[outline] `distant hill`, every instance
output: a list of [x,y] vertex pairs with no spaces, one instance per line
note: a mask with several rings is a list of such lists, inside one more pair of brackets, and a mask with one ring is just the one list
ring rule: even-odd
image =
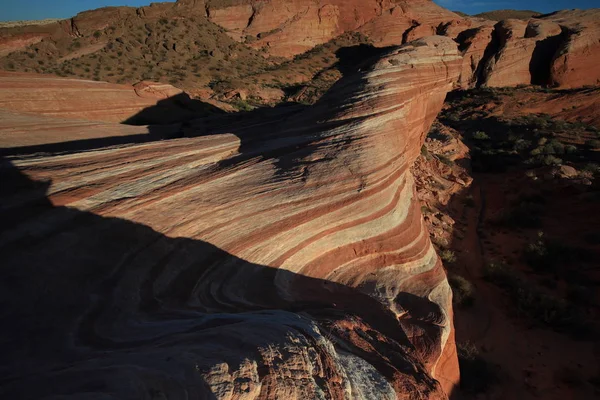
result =
[[7,28],[23,26],[30,25],[28,26],[35,25],[43,25],[50,24],[61,20],[59,19],[45,19],[43,20],[28,20],[12,21],[0,22],[0,28]]
[[538,16],[542,15],[542,13],[530,10],[496,10],[473,15],[476,17],[492,20],[499,21],[507,19],[527,19]]
[[460,11],[452,11],[456,14],[462,17],[469,17],[470,15]]

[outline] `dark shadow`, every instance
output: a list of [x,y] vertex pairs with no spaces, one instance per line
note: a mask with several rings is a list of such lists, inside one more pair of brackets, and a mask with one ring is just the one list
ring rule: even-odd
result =
[[145,109],[121,123],[131,125],[165,125],[185,122],[194,119],[217,115],[225,114],[225,112],[214,105],[190,98],[189,94],[181,93],[180,94],[158,101],[156,105]]
[[485,49],[484,54],[478,65],[474,74],[476,78],[476,87],[481,87],[487,83],[488,78],[487,74],[488,72],[488,67],[492,60],[499,56],[500,52],[499,52],[503,44],[500,35],[499,30],[502,22],[498,22],[494,27],[491,36],[491,40]]
[[343,76],[346,76],[367,69],[372,66],[384,55],[398,46],[376,47],[372,45],[361,44],[356,46],[344,47],[336,51],[336,55],[338,59],[336,66]]
[[105,147],[144,143],[179,138],[183,136],[181,132],[182,126],[192,120],[206,117],[225,115],[224,111],[210,104],[191,99],[188,94],[182,93],[160,101],[154,106],[146,108],[122,123],[128,125],[148,125],[148,133],[119,136],[112,136],[76,140],[54,143],[6,148],[0,148],[0,156],[19,155],[38,153],[49,153],[53,154],[92,150]]
[[551,72],[552,62],[557,52],[560,48],[560,44],[567,39],[568,35],[566,28],[562,28],[562,33],[558,35],[552,36],[537,42],[529,66],[531,77],[531,84],[546,86],[551,84]]
[[[261,363],[259,348],[288,345],[289,335],[304,335],[312,346],[311,321],[315,321],[329,339],[368,362],[389,380],[398,379],[398,374],[408,374],[413,381],[430,384],[431,380],[411,355],[413,347],[394,314],[376,300],[357,290],[332,282],[248,262],[204,241],[166,236],[146,226],[122,219],[105,217],[67,207],[54,206],[45,194],[51,182],[33,181],[3,158],[0,165],[0,252],[1,256],[0,309],[0,392],[3,398],[41,398],[49,396],[120,395],[132,398],[166,396],[172,398],[192,390],[199,398],[215,399],[201,376],[220,363],[236,368],[247,359]],[[428,320],[437,320],[440,310],[427,300],[413,297],[398,298],[400,306],[428,311],[411,317],[406,323],[419,325],[427,337],[436,337],[437,327]],[[274,279],[289,282],[283,298]],[[343,327],[352,324],[352,333]],[[360,346],[351,335],[358,335]],[[259,369],[260,379],[267,372]],[[365,343],[374,351],[365,351]]]
[[[511,118],[492,116],[498,112],[485,106],[501,100],[499,94],[507,95],[516,90],[532,91],[541,89],[518,88],[514,89],[478,89],[448,93],[445,108],[437,119],[459,132],[471,158],[466,168],[474,181],[470,188],[454,194],[447,205],[438,207],[442,214],[450,216],[455,223],[450,242],[438,244],[439,248],[447,248],[455,254],[457,262],[445,264],[450,276],[457,275],[467,280],[474,288],[469,289],[459,281],[451,282],[456,298],[470,290],[473,297],[469,303],[453,304],[462,384],[452,395],[452,399],[478,398],[487,392],[491,396],[498,393],[507,378],[503,368],[511,368],[510,364],[496,365],[499,360],[485,350],[500,345],[486,340],[486,332],[505,318],[519,331],[523,331],[528,345],[536,346],[529,331],[552,330],[560,334],[565,341],[596,341],[599,325],[596,313],[599,297],[594,295],[599,284],[597,260],[600,255],[600,242],[595,234],[600,223],[598,211],[600,195],[599,176],[585,184],[578,176],[566,178],[555,174],[559,167],[542,165],[531,151],[537,148],[542,161],[549,156],[561,158],[562,163],[584,174],[586,165],[600,163],[600,154],[581,144],[583,137],[591,136],[584,124],[564,122],[543,114],[533,114]],[[486,267],[492,261],[505,267],[503,275],[492,275]],[[546,367],[542,356],[531,365],[532,370]],[[567,154],[568,143],[578,144],[573,153]],[[543,231],[545,239],[541,246],[538,241],[538,231]],[[517,249],[502,246],[512,241],[519,243]],[[558,94],[569,93],[573,90],[552,90]],[[480,254],[481,264],[473,257],[472,253]],[[572,234],[572,227],[577,227],[578,233]],[[531,262],[531,255],[540,265]],[[434,129],[433,136],[441,140]],[[487,137],[475,134],[483,131]]]

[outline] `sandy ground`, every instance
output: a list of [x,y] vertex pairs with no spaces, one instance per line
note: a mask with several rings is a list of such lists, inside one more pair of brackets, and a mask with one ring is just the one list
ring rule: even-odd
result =
[[500,382],[490,391],[477,397],[483,399],[583,399],[600,398],[600,392],[587,380],[598,375],[598,362],[600,354],[597,343],[586,341],[578,341],[549,329],[544,329],[528,326],[526,322],[508,314],[511,308],[506,293],[483,279],[483,264],[486,259],[507,255],[518,263],[515,253],[528,240],[525,233],[517,235],[487,230],[488,235],[481,235],[481,222],[503,206],[503,190],[506,186],[502,176],[475,176],[472,194],[476,204],[474,208],[465,207],[457,225],[465,229],[464,238],[451,246],[457,249],[458,265],[462,267],[464,276],[476,286],[476,299],[472,308],[456,310],[455,324],[458,342],[472,341],[479,348],[484,358],[499,367]]

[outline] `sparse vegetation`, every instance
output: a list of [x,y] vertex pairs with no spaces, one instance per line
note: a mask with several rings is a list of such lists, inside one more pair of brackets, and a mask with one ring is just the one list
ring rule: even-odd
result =
[[463,277],[459,275],[454,274],[450,274],[448,278],[449,283],[452,289],[453,295],[453,303],[460,307],[466,307],[470,306],[474,303],[475,299],[475,288],[472,283]]
[[494,384],[498,383],[498,374],[495,366],[488,362],[481,356],[477,347],[472,342],[457,343],[457,348],[459,363],[461,374],[461,381],[460,386],[463,391],[470,394],[475,394],[487,392]]
[[485,265],[484,275],[487,280],[505,289],[515,306],[517,315],[523,317],[530,321],[536,321],[559,331],[565,331],[577,335],[586,335],[589,331],[589,327],[578,311],[567,301],[548,293],[533,283],[529,282],[516,270],[501,262],[491,261]]
[[456,262],[457,258],[455,254],[452,250],[446,249],[442,249],[439,253],[440,258],[446,263],[450,263],[451,264],[455,262]]

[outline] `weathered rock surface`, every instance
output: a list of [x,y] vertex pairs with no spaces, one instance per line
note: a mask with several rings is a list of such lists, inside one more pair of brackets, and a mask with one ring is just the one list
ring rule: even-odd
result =
[[[552,57],[552,53],[544,58],[543,54],[535,54],[537,49],[538,53],[542,42],[547,39],[561,34],[561,29],[559,25],[551,22],[534,20],[526,21],[513,19],[500,22],[495,26],[491,44],[496,50],[492,56],[483,67],[481,84],[490,87],[505,87],[531,84],[535,79],[535,72],[541,75],[540,69],[547,68]],[[538,61],[537,58],[543,58],[547,62]],[[550,51],[555,50],[553,45]]]
[[477,28],[469,29],[459,34],[458,39],[463,56],[463,63],[459,81],[459,86],[464,89],[469,89],[475,87],[481,74],[481,68],[483,68],[482,60],[483,60],[487,49],[491,42],[492,38],[492,33],[494,29],[492,26],[483,26]]
[[166,17],[206,17],[212,22],[224,28],[231,37],[256,49],[262,49],[270,56],[292,57],[349,31],[359,31],[365,33],[379,46],[398,45],[423,36],[434,35],[441,24],[454,25],[468,21],[428,0],[370,0],[366,1],[352,0],[302,0],[286,1],[282,0],[180,1],[174,4],[163,3],[137,9],[125,7],[108,7],[81,13],[71,19],[50,24],[20,27],[0,31],[0,56],[22,49],[49,36],[55,41],[68,37],[87,36],[111,26],[111,22],[137,18],[148,19]]
[[563,11],[538,18],[527,20],[505,20],[498,23],[492,28],[485,24],[479,27],[465,30],[459,34],[457,38],[465,58],[459,86],[465,88],[479,86],[500,87],[535,84],[567,88],[596,85],[600,82],[600,73],[595,66],[598,62],[596,55],[600,36],[600,9]]
[[600,37],[600,9],[561,11],[547,18],[563,27],[564,38],[552,61],[551,68],[551,84],[561,87],[569,88],[600,84]]
[[189,123],[186,130],[188,138],[54,155],[4,158],[2,166],[0,250],[2,254],[1,308],[3,397],[119,398],[296,399],[444,399],[459,379],[452,324],[451,292],[441,263],[429,241],[409,168],[419,153],[423,139],[460,71],[462,59],[450,38],[432,37],[392,50],[372,66],[345,77],[313,108],[282,108],[276,120],[267,120],[260,114],[245,121],[216,118]]
[[463,20],[461,17],[437,5],[430,0],[404,0],[400,1],[378,0],[361,1],[323,0],[313,1],[299,0],[293,1],[270,0],[266,1],[238,1],[225,7],[219,2],[207,2],[208,17],[211,21],[225,28],[232,37],[241,41],[251,39],[248,43],[251,47],[264,49],[271,55],[289,57],[302,53],[348,31],[359,31],[371,38],[375,44],[380,46],[397,45],[422,37],[436,34],[439,24]]
[[[189,119],[198,112],[204,112],[208,106],[218,112],[217,108],[191,100],[187,94],[171,85],[152,82],[141,82],[133,86],[85,80],[62,78],[45,75],[26,73],[13,73],[0,71],[0,109],[8,110],[19,113],[33,113],[37,115],[94,121],[113,122],[125,122],[136,125],[153,124],[164,124]],[[68,139],[62,135],[63,140]]]

